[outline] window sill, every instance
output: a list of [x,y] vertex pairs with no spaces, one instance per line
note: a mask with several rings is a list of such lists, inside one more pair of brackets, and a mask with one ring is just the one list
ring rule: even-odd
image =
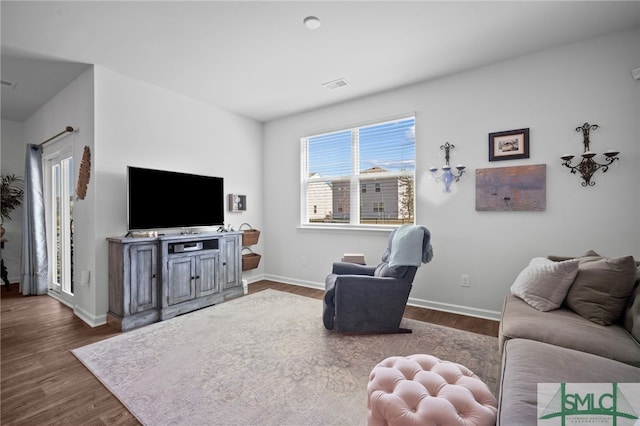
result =
[[363,232],[378,233],[376,232],[386,233],[390,232],[399,227],[399,225],[381,225],[377,226],[359,225],[348,225],[329,224],[325,225],[300,225],[296,228],[301,231],[308,231],[312,232],[321,231],[353,233],[354,232]]

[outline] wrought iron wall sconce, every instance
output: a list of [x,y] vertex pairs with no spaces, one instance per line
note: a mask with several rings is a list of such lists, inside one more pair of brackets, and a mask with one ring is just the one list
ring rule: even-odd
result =
[[583,132],[584,153],[581,155],[582,159],[578,164],[572,166],[571,161],[575,156],[569,154],[565,154],[560,158],[564,161],[563,165],[569,168],[572,174],[579,172],[584,181],[580,184],[585,187],[595,185],[595,182],[591,181],[592,176],[597,170],[602,169],[603,173],[607,171],[609,167],[614,161],[618,160],[619,151],[608,150],[604,153],[606,163],[600,164],[592,158],[597,154],[589,149],[590,141],[589,136],[591,130],[596,130],[599,126],[595,124],[584,123],[581,127],[575,128],[576,132]]
[[447,141],[445,144],[440,146],[440,149],[445,151],[445,164],[442,168],[442,173],[439,175],[437,174],[438,170],[436,167],[430,167],[429,169],[436,182],[443,182],[444,186],[444,192],[448,193],[451,192],[451,185],[454,181],[458,182],[465,171],[466,166],[460,164],[456,166],[458,173],[457,175],[452,171],[452,167],[449,165],[450,155],[450,150],[456,147],[448,142]]

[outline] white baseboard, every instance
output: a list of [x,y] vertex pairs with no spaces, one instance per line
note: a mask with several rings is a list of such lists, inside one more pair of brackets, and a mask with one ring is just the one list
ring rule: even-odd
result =
[[[48,295],[53,298],[59,302],[72,309],[74,314],[90,326],[92,327],[96,327],[107,324],[107,314],[95,316],[82,309],[81,307],[73,305],[67,301],[59,297],[55,292],[49,291]],[[249,284],[266,279],[262,273],[261,275],[257,275],[250,278],[245,278]]]
[[413,298],[409,298],[408,305],[418,307],[441,311],[457,314],[492,320],[499,321],[501,313],[498,311],[487,310],[459,305],[419,299]]
[[74,308],[72,304],[71,304],[67,301],[59,297],[59,295],[53,291],[49,290],[47,294],[49,296],[56,300],[62,304],[72,309]]
[[72,309],[75,316],[76,316],[93,328],[99,326],[107,324],[107,315],[94,316],[90,314],[76,305],[75,306],[65,300],[61,298],[53,291],[49,291],[48,295],[64,305]]
[[299,280],[296,280],[286,277],[271,275],[265,275],[264,279],[283,283],[288,284],[317,289],[324,290],[324,284],[315,282]]
[[[498,321],[500,320],[500,312],[453,304],[414,298],[410,298],[407,304],[412,306],[447,312],[462,315]],[[324,284],[310,281],[292,279],[288,277],[272,275],[262,274],[245,278],[249,285],[262,280],[268,280],[315,289],[324,290]],[[74,314],[90,326],[95,327],[107,324],[107,314],[96,316],[91,315],[77,306],[72,306],[67,302],[58,297],[55,293],[49,291],[49,295],[60,302],[73,309]]]
[[75,305],[73,309],[75,315],[77,316],[90,326],[95,327],[107,324],[107,314],[95,316],[91,315],[79,307]]
[[[496,311],[481,309],[460,305],[445,303],[414,298],[409,298],[408,305],[418,307],[447,312],[457,314],[492,320],[500,321],[500,312]],[[324,290],[324,284],[309,281],[297,280],[286,277],[271,275],[265,275],[263,279],[275,281],[293,285],[317,289]]]
[[249,277],[244,277],[243,275],[242,279],[247,281],[248,285],[249,284],[260,281],[266,279],[263,273],[259,275],[257,275]]

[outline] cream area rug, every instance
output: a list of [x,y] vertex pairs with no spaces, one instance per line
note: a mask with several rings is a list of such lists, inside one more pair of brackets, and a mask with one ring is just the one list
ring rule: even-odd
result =
[[413,330],[412,334],[345,336],[325,329],[322,323],[322,301],[274,290],[267,290],[121,334],[72,351],[75,355],[144,425],[365,425],[367,410],[367,384],[372,367],[387,357],[426,353],[467,366],[486,383],[497,398],[500,363],[497,338],[411,320],[403,319],[402,326]]

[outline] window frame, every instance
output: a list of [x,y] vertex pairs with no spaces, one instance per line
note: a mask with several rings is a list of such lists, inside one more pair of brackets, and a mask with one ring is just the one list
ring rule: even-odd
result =
[[[301,177],[299,185],[300,189],[300,212],[298,229],[320,229],[386,231],[392,230],[399,227],[403,224],[416,224],[416,204],[415,200],[416,194],[415,188],[416,180],[416,148],[415,127],[417,122],[415,113],[410,113],[389,118],[371,121],[357,125],[321,132],[317,132],[300,138],[301,154]],[[359,131],[363,129],[413,119],[413,151],[412,166],[409,173],[413,182],[412,188],[413,198],[410,202],[413,212],[412,216],[405,222],[395,224],[391,223],[374,224],[368,223],[362,223],[360,199],[363,194],[363,185],[369,183],[360,181],[361,172],[353,172],[349,175],[350,193],[350,200],[349,223],[332,222],[322,223],[310,221],[307,191],[310,183],[326,182],[333,181],[332,179],[314,179],[308,171],[309,157],[308,142],[311,138],[336,134],[347,131],[351,132],[351,142],[359,145]],[[351,159],[353,170],[357,170],[359,166],[359,146],[352,148]],[[407,172],[393,172],[392,177],[406,176]],[[343,212],[344,205],[335,207],[335,212]],[[397,215],[400,217],[400,207]]]

